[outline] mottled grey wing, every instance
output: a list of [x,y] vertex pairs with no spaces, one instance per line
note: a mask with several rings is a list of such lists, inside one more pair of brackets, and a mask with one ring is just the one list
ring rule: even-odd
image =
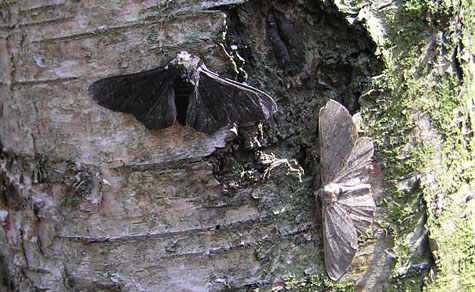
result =
[[345,162],[344,166],[336,175],[334,181],[336,183],[346,185],[355,185],[367,182],[369,177],[369,173],[371,169],[371,159],[373,155],[374,150],[373,143],[371,139],[367,137],[360,137],[356,142],[350,154],[347,158]]
[[322,182],[324,186],[330,183],[337,184],[341,191],[338,195],[337,200],[330,205],[324,205],[323,209],[325,233],[324,239],[325,251],[325,262],[328,274],[332,280],[338,280],[345,272],[357,249],[357,237],[366,231],[373,221],[375,206],[374,200],[371,194],[371,187],[367,182],[369,177],[370,165],[373,152],[373,143],[368,137],[358,138],[355,126],[349,113],[343,105],[331,100],[320,111],[319,120]]
[[337,174],[343,170],[348,157],[349,157],[352,150],[358,137],[356,130],[356,128],[348,111],[343,105],[333,100],[329,100],[325,106],[319,110],[319,129],[322,182],[325,185],[331,182],[336,178]]
[[342,207],[337,204],[328,204],[324,203],[322,207],[324,235],[324,256],[327,273],[332,280],[337,281],[346,271],[351,262],[354,255],[358,247],[357,242],[357,232],[355,227],[349,218],[347,212]]
[[89,88],[89,93],[98,104],[109,109],[122,112],[131,113],[149,129],[160,129],[168,127],[172,125],[176,118],[176,109],[174,101],[174,97],[173,82],[176,78],[175,73],[163,67],[134,74],[112,77],[100,80],[92,84]]
[[371,225],[376,207],[371,192],[371,186],[367,183],[369,176],[369,172],[371,168],[371,159],[373,155],[373,144],[370,138],[366,137],[362,137],[357,140],[347,160],[343,169],[336,174],[335,182],[341,187],[343,191],[337,199],[337,203],[345,209],[357,230],[359,235],[365,232],[367,228]]
[[187,124],[197,130],[203,132],[210,134],[222,127],[231,123],[242,123],[267,119],[276,111],[276,104],[270,96],[259,90],[241,83],[236,82],[232,80],[220,77],[215,73],[208,70],[203,66],[198,68],[199,74],[199,83],[190,97],[187,113]]
[[365,232],[371,224],[372,224],[376,207],[374,200],[371,193],[371,189],[369,184],[361,184],[345,191],[341,194],[336,203],[342,208],[344,209],[349,219],[352,221],[353,225],[356,229],[358,236]]

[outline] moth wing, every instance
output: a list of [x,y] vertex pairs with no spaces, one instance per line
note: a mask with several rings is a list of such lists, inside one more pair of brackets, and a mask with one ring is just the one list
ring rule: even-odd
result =
[[270,117],[272,113],[276,111],[276,104],[270,96],[259,90],[226,78],[221,78],[215,73],[210,71],[203,66],[198,68],[199,74],[199,82],[191,96],[187,112],[187,124],[199,131],[207,133],[212,133],[224,126],[234,122],[241,123],[266,119]]
[[327,273],[332,280],[337,281],[346,271],[351,262],[358,247],[357,242],[357,233],[355,228],[346,211],[337,204],[323,204],[324,242],[324,257]]
[[352,151],[358,136],[356,130],[356,128],[348,111],[343,105],[333,100],[329,100],[325,106],[320,109],[319,114],[319,127],[320,153],[322,176],[322,183],[325,185],[333,181],[339,172],[343,170],[346,161]]
[[88,92],[98,104],[112,110],[127,113],[131,113],[149,129],[160,129],[168,127],[172,125],[176,118],[176,109],[174,101],[173,81],[176,77],[174,73],[166,69],[168,67],[163,67],[128,75],[112,77],[100,80],[94,83],[89,87]]
[[362,184],[357,186],[356,186],[349,190],[343,192],[338,199],[337,204],[344,209],[348,217],[352,222],[357,232],[358,236],[365,232],[371,224],[372,224],[376,207],[374,200],[371,193],[371,189],[369,184]]
[[373,143],[371,139],[367,137],[360,137],[356,142],[349,156],[348,156],[343,169],[336,174],[335,182],[339,184],[348,185],[356,185],[368,182],[369,174],[371,168],[371,159],[373,155],[374,150]]

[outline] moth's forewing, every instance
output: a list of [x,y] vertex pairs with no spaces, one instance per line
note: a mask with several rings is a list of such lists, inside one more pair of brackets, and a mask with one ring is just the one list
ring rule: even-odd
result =
[[346,161],[344,166],[342,170],[336,175],[335,182],[339,184],[350,185],[355,185],[367,182],[369,177],[369,173],[371,169],[371,159],[373,155],[373,143],[371,139],[367,137],[360,137],[356,142],[349,156]]
[[165,89],[156,93],[161,95],[156,97],[155,103],[150,107],[148,111],[135,114],[134,115],[137,119],[143,123],[147,128],[152,130],[159,129],[163,129],[173,125],[177,117],[177,111],[175,101],[175,93],[172,85],[168,85]]
[[325,106],[319,110],[319,128],[320,148],[322,180],[322,184],[325,185],[334,180],[338,173],[343,170],[346,161],[351,152],[358,137],[356,130],[356,128],[348,111],[344,106],[333,100],[329,100]]
[[345,209],[337,204],[331,204],[323,203],[324,243],[324,252],[325,264],[328,275],[332,280],[337,281],[346,271],[351,262],[354,255],[358,247],[357,244],[357,235],[356,230]]
[[195,93],[190,97],[190,101],[187,112],[187,124],[192,127],[200,131],[207,133],[212,133],[218,129],[233,122],[242,123],[267,119],[276,109],[275,103],[271,97],[261,91],[246,85],[227,79],[219,77],[217,74],[208,70],[204,67],[199,67],[199,84],[195,89]]
[[163,80],[168,78],[167,71],[162,68],[158,68],[138,73],[126,75],[110,77],[95,82],[89,87],[88,92],[98,104],[112,110],[124,112],[145,111],[149,109],[155,100],[155,95],[160,89],[165,87]]
[[254,99],[257,99],[262,106],[262,110],[267,118],[273,113],[277,110],[277,106],[273,98],[264,92],[258,89],[243,83],[238,82],[230,79],[221,77],[216,73],[209,70],[204,66],[199,68],[200,73],[204,74],[212,78],[217,82],[221,83],[224,86],[230,86],[241,91],[245,91],[249,93],[247,94]]
[[351,190],[343,192],[343,193],[338,199],[337,204],[344,209],[348,217],[352,222],[358,236],[365,232],[368,228],[372,224],[376,207],[374,200],[371,193],[370,185],[365,184],[361,184]]
[[128,75],[112,77],[100,80],[92,84],[89,88],[88,92],[98,104],[112,110],[122,112],[131,113],[148,128],[153,129],[158,129],[165,128],[172,125],[176,117],[176,111],[173,96],[173,89],[170,85],[176,77],[176,73],[166,69],[164,67]]

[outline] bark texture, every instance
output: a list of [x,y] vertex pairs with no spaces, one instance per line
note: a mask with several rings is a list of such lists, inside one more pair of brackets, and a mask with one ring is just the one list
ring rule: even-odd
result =
[[[25,1],[0,2],[0,142],[0,287],[8,291],[48,290],[53,291],[211,291],[267,289],[347,290],[376,291],[413,278],[420,287],[434,265],[428,243],[425,212],[421,202],[403,208],[417,210],[403,218],[402,203],[391,193],[381,194],[381,171],[375,163],[372,185],[377,202],[376,219],[385,222],[377,225],[359,241],[359,249],[348,271],[338,283],[330,282],[325,273],[320,223],[313,191],[320,178],[318,163],[318,109],[331,98],[345,105],[352,114],[369,108],[380,114],[400,100],[400,96],[375,85],[384,67],[393,68],[389,51],[397,41],[383,25],[403,14],[396,2],[356,3],[301,0],[285,1],[218,0],[142,1],[123,0],[109,1]],[[129,74],[159,67],[183,50],[200,57],[209,69],[223,76],[243,81],[270,94],[280,109],[269,121],[240,127],[237,135],[230,125],[209,136],[178,124],[163,130],[148,130],[130,114],[114,112],[98,105],[86,92],[93,82],[111,76]],[[378,116],[374,119],[385,124],[374,129],[376,156],[390,170],[385,150],[398,136],[398,123],[389,121],[402,112],[392,113],[390,118]],[[433,71],[442,70],[433,45],[418,63],[434,62]],[[414,88],[395,77],[387,82],[391,88]],[[398,222],[403,222],[411,232],[394,233]],[[397,220],[380,213],[398,209]],[[405,159],[401,153],[391,153],[393,158]],[[427,44],[437,44],[437,39],[427,38]],[[394,199],[399,207],[385,203]],[[407,239],[409,247],[398,245]],[[408,194],[419,198],[417,190]],[[416,268],[416,276],[406,275]]]

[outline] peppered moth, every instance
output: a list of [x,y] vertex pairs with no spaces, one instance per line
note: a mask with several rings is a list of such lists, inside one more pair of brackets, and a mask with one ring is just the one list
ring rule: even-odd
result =
[[198,131],[210,134],[222,127],[234,122],[243,123],[268,119],[276,109],[276,104],[269,95],[251,86],[218,76],[218,74],[208,70],[198,57],[190,55],[186,52],[181,52],[163,67],[134,74],[112,77],[100,80],[92,84],[89,88],[89,93],[98,104],[112,110],[122,112],[131,113],[148,128],[153,130],[166,128],[172,125],[177,121],[181,124],[190,126]]
[[315,192],[321,204],[323,226],[324,256],[327,273],[332,280],[336,281],[345,273],[353,258],[358,248],[358,236],[363,233],[371,225],[374,215],[375,203],[371,193],[371,186],[368,182],[371,158],[373,154],[373,144],[370,138],[364,137],[359,138],[351,116],[344,106],[335,101],[331,100],[319,111],[319,131],[322,187]]

